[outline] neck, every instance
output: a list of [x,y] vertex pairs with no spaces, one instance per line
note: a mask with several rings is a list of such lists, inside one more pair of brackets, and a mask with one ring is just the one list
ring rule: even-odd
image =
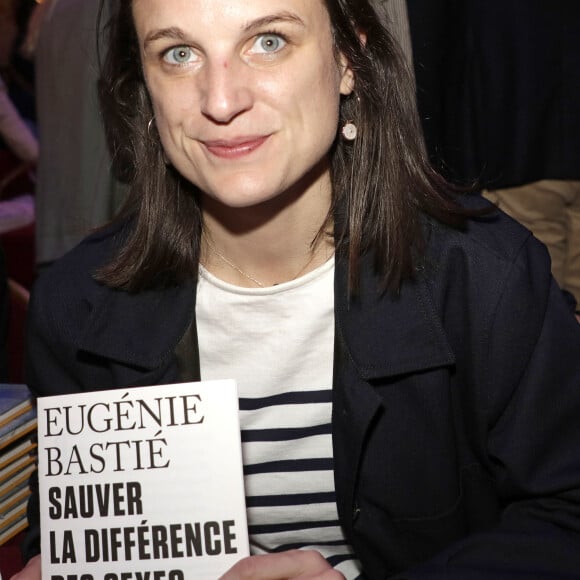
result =
[[285,203],[280,197],[256,206],[241,208],[225,208],[213,200],[204,199],[203,205],[204,227],[201,262],[209,271],[224,281],[243,287],[271,286],[294,279],[313,270],[328,260],[334,252],[331,224],[325,227],[330,206],[330,187],[314,189],[293,199],[291,203]]

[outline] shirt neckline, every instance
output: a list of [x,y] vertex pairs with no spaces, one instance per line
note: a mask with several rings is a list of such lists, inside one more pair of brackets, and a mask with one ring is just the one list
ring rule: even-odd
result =
[[284,293],[309,284],[321,277],[334,267],[335,259],[334,254],[331,258],[315,269],[293,280],[262,288],[248,288],[229,283],[222,280],[210,272],[201,264],[199,264],[199,277],[208,281],[211,285],[229,293],[250,296],[266,296]]

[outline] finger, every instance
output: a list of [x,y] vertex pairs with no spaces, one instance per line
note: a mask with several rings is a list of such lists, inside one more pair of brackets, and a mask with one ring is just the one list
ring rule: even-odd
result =
[[10,578],[10,580],[41,580],[41,558],[39,554],[31,559],[25,567],[18,573]]
[[[279,553],[254,556],[241,560],[224,575],[220,580],[275,580],[319,578],[326,580],[339,580],[343,576],[335,572],[328,563],[317,551],[295,550]],[[327,575],[333,573],[339,575]]]

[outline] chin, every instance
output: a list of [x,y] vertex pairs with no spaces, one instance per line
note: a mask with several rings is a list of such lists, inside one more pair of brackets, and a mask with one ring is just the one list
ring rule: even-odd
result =
[[233,180],[218,187],[208,188],[206,193],[207,197],[222,205],[233,208],[241,208],[254,207],[259,205],[266,204],[281,196],[283,189],[276,187],[265,187],[263,179],[258,183],[252,179],[253,182]]
[[239,193],[236,195],[214,195],[210,196],[214,201],[221,205],[234,209],[250,208],[269,204],[279,196],[277,194],[253,193]]

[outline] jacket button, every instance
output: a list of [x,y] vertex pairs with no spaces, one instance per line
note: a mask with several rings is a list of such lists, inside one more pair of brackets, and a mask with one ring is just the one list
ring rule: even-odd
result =
[[360,514],[360,508],[357,502],[355,502],[352,515],[352,521],[355,522],[358,518]]

